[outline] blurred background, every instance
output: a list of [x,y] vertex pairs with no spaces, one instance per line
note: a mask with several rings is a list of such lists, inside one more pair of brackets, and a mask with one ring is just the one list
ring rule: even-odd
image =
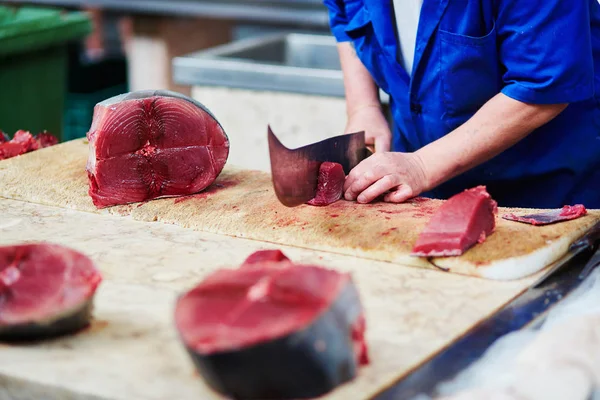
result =
[[[84,137],[90,126],[94,104],[122,92],[146,89],[169,89],[191,96],[204,103],[218,118],[236,145],[232,146],[231,163],[258,169],[268,169],[265,141],[267,124],[271,124],[286,145],[295,146],[343,133],[345,122],[344,90],[335,41],[329,30],[327,9],[320,0],[50,0],[0,1],[0,84],[3,94],[0,106],[0,129],[10,135],[20,128],[35,133],[48,129],[62,141]],[[249,150],[263,156],[248,159]]]

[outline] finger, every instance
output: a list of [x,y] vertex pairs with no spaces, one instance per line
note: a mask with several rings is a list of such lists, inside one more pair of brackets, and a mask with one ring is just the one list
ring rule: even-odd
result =
[[368,170],[353,181],[348,187],[344,194],[345,199],[350,201],[355,200],[359,194],[375,182],[380,178],[374,175],[372,170]]
[[375,138],[375,151],[378,152],[389,152],[391,147],[391,141],[389,137],[380,137],[382,136]]
[[[358,195],[385,175],[384,169],[380,168],[376,168],[377,162],[365,162],[365,160],[360,164],[364,163],[364,165],[358,165],[362,168],[350,172],[355,172],[351,180],[347,181],[344,199],[351,201],[356,199]],[[370,157],[370,158],[375,157],[375,155]]]
[[372,161],[375,159],[375,155],[361,161],[358,165],[353,168],[347,176],[344,184],[343,191],[345,192],[349,190],[351,186],[355,184],[358,179],[364,178],[365,174],[369,175],[369,171],[372,171],[375,164],[377,164]]
[[393,188],[398,186],[399,182],[399,177],[396,175],[386,175],[374,183],[357,196],[357,202],[363,204],[371,202],[382,194]]
[[400,185],[397,189],[391,192],[384,197],[384,202],[397,203],[401,203],[406,201],[413,197],[414,197],[413,191],[411,187],[407,185]]

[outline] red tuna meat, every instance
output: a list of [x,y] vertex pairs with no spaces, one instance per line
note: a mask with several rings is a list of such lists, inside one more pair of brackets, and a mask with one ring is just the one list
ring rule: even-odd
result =
[[[269,256],[265,261],[252,263],[252,268],[224,269],[211,274],[198,285],[178,299],[175,312],[175,322],[183,342],[200,373],[210,386],[217,391],[233,398],[263,399],[310,398],[316,397],[355,377],[359,366],[369,363],[364,334],[366,328],[362,305],[350,275],[311,265],[295,265],[286,258],[278,262]],[[255,260],[266,254],[262,252]]]
[[87,135],[89,141],[90,151],[86,169],[88,174],[90,187],[89,194],[97,208],[101,208],[114,205],[139,202],[162,197],[191,195],[202,191],[214,182],[224,167],[229,153],[229,140],[216,118],[200,103],[180,94],[168,91],[139,91],[110,98],[96,105],[91,128]]
[[243,264],[244,266],[263,263],[268,262],[277,262],[290,261],[281,250],[261,250],[254,253],[247,257]]
[[0,131],[0,160],[10,158],[33,151],[38,150],[39,148],[51,146],[58,142],[57,138],[50,134],[45,132],[38,135],[36,137],[32,136],[30,132],[23,130],[18,130],[14,135],[13,139],[9,140],[8,136]]
[[0,339],[6,340],[36,339],[58,335],[81,329],[89,323],[92,306],[92,299],[102,279],[101,275],[89,258],[78,252],[62,246],[48,243],[32,243],[0,247]]
[[445,201],[432,217],[420,235],[412,251],[414,256],[459,256],[477,243],[481,243],[495,230],[495,216],[497,212],[497,203],[491,198],[484,185],[463,191]]
[[345,174],[342,165],[338,163],[328,162],[324,162],[320,165],[319,172],[318,181],[316,194],[314,198],[307,202],[307,204],[315,206],[325,206],[333,203],[337,201],[342,197],[343,187],[345,180]]
[[5,159],[11,158],[16,156],[21,155],[34,150],[37,150],[39,146],[31,134],[27,131],[22,130],[18,130],[14,135],[13,139],[0,144],[0,160]]
[[57,144],[58,142],[58,138],[53,135],[45,131],[35,136],[35,139],[39,147],[40,148],[44,148],[52,146]]

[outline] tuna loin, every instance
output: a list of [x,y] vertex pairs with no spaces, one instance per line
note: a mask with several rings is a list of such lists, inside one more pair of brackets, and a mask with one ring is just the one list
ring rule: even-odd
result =
[[101,275],[89,258],[78,252],[58,245],[45,243],[35,243],[0,247],[0,340],[22,340],[31,339],[35,340],[70,333],[89,325],[94,294],[102,279]]
[[190,195],[202,191],[214,182],[224,167],[229,154],[229,140],[216,118],[200,103],[180,94],[167,91],[139,91],[125,94],[108,99],[95,106],[93,119],[88,136],[90,151],[86,169],[89,177],[89,194],[97,208],[144,201],[161,197]]
[[311,265],[295,265],[279,251],[261,251],[257,256],[252,255],[239,269],[225,269],[216,272],[178,299],[175,312],[175,322],[181,338],[200,374],[213,389],[231,398],[258,399],[292,399],[317,397],[354,378],[360,365],[369,363],[364,334],[366,327],[359,295],[350,275]]
[[335,202],[341,198],[343,190],[343,186],[345,181],[345,174],[342,165],[338,163],[328,162],[324,162],[320,165],[319,172],[318,181],[316,194],[314,198],[307,202],[307,204],[315,206],[325,206]]
[[432,217],[418,238],[412,251],[412,255],[429,257],[438,256],[459,256],[477,243],[482,243],[495,229],[495,217],[497,213],[497,204],[491,197],[483,185],[464,191],[445,201]]

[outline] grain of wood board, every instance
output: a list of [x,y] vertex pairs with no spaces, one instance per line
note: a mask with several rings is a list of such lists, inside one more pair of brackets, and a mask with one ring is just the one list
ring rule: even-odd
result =
[[[484,243],[476,246],[461,256],[437,258],[430,261],[411,256],[410,252],[418,235],[436,209],[442,204],[441,200],[417,199],[401,204],[376,203],[365,205],[344,201],[339,201],[327,207],[300,206],[295,208],[287,208],[279,203],[273,191],[269,173],[243,170],[227,166],[214,184],[201,193],[187,197],[167,198],[97,210],[88,194],[88,184],[85,169],[88,153],[88,144],[83,138],[72,141],[0,162],[0,197],[97,213],[116,214],[143,221],[158,221],[203,231],[342,254],[410,266],[435,269],[433,264],[450,272],[499,280],[517,279],[533,274],[553,263],[567,251],[569,245],[600,220],[600,210],[592,210],[582,218],[553,225],[533,226],[497,218],[497,229]],[[499,213],[528,213],[536,210],[499,207]]]

